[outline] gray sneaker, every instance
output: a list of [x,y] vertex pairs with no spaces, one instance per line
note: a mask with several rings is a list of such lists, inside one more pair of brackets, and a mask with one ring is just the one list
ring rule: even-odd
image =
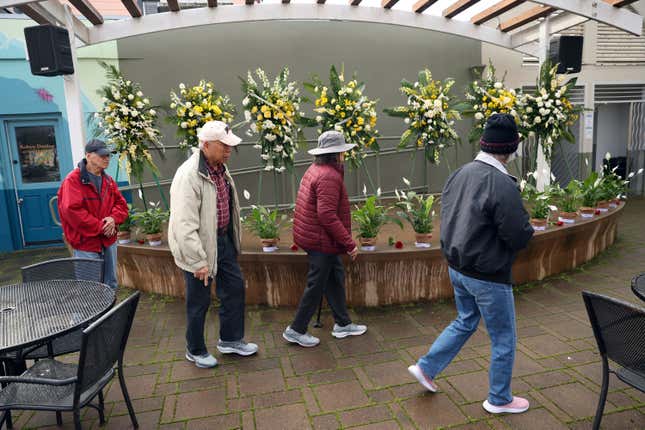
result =
[[321,343],[319,339],[307,333],[303,334],[298,333],[289,326],[285,330],[282,335],[284,339],[291,343],[295,343],[303,347],[314,347]]
[[234,353],[243,356],[249,356],[257,353],[258,349],[257,344],[252,343],[248,343],[243,340],[231,342],[229,341],[223,341],[220,339],[217,345],[217,349],[223,354],[229,354]]
[[185,358],[189,361],[193,363],[200,368],[211,368],[217,366],[217,360],[211,354],[195,355],[192,354],[188,351],[186,351]]
[[360,325],[351,323],[345,326],[340,326],[336,323],[333,328],[332,335],[337,338],[344,338],[348,336],[356,336],[364,334],[367,330],[367,325]]

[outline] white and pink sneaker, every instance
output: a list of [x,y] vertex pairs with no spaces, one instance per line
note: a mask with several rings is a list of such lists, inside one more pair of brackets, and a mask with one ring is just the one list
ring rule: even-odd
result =
[[408,367],[409,373],[416,378],[419,383],[425,388],[433,393],[438,391],[438,387],[430,378],[426,377],[422,370],[418,365],[415,364]]
[[496,406],[491,404],[487,400],[483,402],[483,408],[490,413],[494,414],[507,413],[523,413],[529,409],[529,401],[523,398],[514,396],[513,401],[505,405]]

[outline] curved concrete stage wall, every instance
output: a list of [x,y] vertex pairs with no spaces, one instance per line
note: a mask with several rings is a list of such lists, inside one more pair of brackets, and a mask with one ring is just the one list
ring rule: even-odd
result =
[[[436,230],[432,249],[419,249],[411,247],[412,240],[401,250],[383,246],[378,251],[361,253],[356,261],[351,263],[345,258],[347,297],[349,304],[355,306],[373,306],[448,298],[453,295],[448,275],[448,267],[438,246],[438,233]],[[537,232],[527,248],[520,253],[513,267],[513,276],[517,284],[534,281],[572,269],[590,260],[615,242],[618,219],[624,206],[624,202],[619,208],[587,220],[578,219],[576,224],[550,228],[543,232]],[[267,304],[271,306],[296,306],[304,288],[307,269],[307,258],[305,252],[279,251],[272,253],[246,251],[243,246],[243,252],[239,259],[247,288],[246,300],[248,304]],[[175,266],[168,248],[129,244],[118,246],[118,272],[120,285],[145,291],[174,296],[184,296],[184,274]],[[410,231],[407,237],[412,238]]]

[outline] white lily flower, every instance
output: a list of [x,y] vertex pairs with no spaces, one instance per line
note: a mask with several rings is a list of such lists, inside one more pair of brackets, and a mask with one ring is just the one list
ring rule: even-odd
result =
[[409,187],[411,186],[411,182],[407,179],[408,178],[402,177],[403,182]]
[[251,196],[250,192],[248,190],[244,189],[243,191],[243,195],[247,201],[248,200],[249,200]]
[[364,183],[363,190],[363,195],[366,196],[367,194],[367,189],[365,184]]
[[381,189],[382,188],[378,187],[376,193],[376,194],[379,198],[381,195]]

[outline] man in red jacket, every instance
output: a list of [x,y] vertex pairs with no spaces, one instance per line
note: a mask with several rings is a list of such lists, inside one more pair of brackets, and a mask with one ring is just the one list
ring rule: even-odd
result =
[[335,131],[327,131],[318,138],[318,147],[308,152],[316,157],[314,162],[308,169],[302,179],[298,193],[294,216],[293,230],[295,243],[307,252],[309,259],[309,271],[307,277],[307,284],[293,322],[283,333],[283,338],[289,342],[305,347],[312,347],[319,344],[319,339],[307,333],[307,327],[321,299],[324,292],[333,314],[335,321],[332,335],[337,338],[364,334],[368,328],[364,325],[353,324],[347,312],[344,283],[344,267],[339,255],[349,254],[353,261],[358,253],[358,249],[351,235],[351,222],[349,201],[344,182],[344,172],[343,168],[344,152],[352,149],[355,145],[346,143],[342,133]]
[[116,239],[117,227],[126,220],[128,213],[127,204],[116,183],[105,171],[110,162],[110,152],[103,141],[91,140],[85,147],[86,156],[64,180],[58,192],[58,208],[65,238],[73,249],[75,258],[92,258],[104,260],[104,282],[113,288],[117,289],[116,264],[117,260]]

